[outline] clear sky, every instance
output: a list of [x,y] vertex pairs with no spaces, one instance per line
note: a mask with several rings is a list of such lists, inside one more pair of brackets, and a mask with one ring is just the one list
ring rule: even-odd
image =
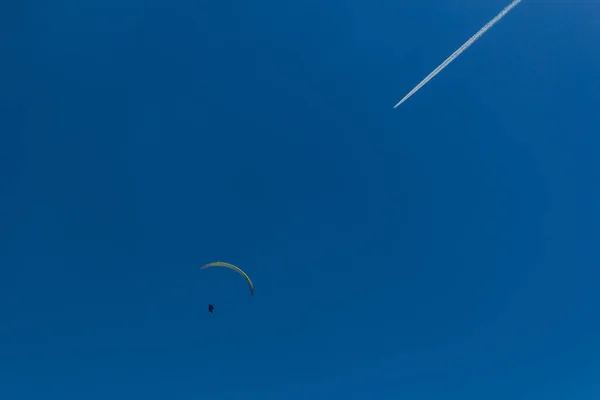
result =
[[[13,1],[0,15],[2,34],[0,149],[0,398],[8,400],[156,399],[261,400],[303,399],[454,400],[597,400],[600,396],[600,50],[600,6],[598,2],[525,0],[487,34],[400,108],[391,107],[444,59],[510,2],[505,0],[335,1],[214,1]],[[254,280],[257,292],[252,298],[243,279],[230,270],[198,270],[203,263],[224,260],[243,267]]]

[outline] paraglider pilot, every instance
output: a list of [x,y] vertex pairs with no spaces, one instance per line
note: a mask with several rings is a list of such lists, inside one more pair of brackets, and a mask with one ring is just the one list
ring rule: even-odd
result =
[[214,308],[215,307],[211,304],[209,304],[208,306],[208,310],[211,314],[213,312]]

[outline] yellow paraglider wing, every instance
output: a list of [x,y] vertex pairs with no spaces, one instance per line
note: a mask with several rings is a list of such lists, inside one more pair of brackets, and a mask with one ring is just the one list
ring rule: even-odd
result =
[[225,262],[221,262],[217,261],[218,262],[213,262],[205,265],[200,268],[200,270],[212,267],[223,267],[231,269],[237,272],[243,276],[247,281],[249,285],[251,291],[251,295],[254,295],[254,286],[251,280],[247,274],[239,268],[236,266]]

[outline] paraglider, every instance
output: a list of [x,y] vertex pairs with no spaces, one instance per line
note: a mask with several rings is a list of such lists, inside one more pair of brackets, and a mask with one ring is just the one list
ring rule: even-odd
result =
[[[237,272],[245,278],[250,288],[250,292],[253,297],[254,293],[254,286],[251,280],[247,274],[235,265],[229,263],[217,261],[218,262],[213,262],[205,265],[200,268],[201,270],[212,267],[222,267],[227,268],[233,270]],[[213,313],[214,309],[214,305],[209,303],[208,308],[209,313]]]
[[200,268],[200,270],[201,270],[212,267],[222,267],[234,270],[240,274],[245,278],[248,283],[250,289],[251,295],[254,295],[254,286],[251,280],[247,274],[235,265],[229,263],[217,261],[218,262],[213,262],[205,265]]

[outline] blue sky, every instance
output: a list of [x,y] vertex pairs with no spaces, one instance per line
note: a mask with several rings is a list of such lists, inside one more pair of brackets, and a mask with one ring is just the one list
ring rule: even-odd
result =
[[[599,249],[600,199],[600,67],[598,5],[591,2],[524,1],[493,29],[405,104],[394,110],[392,105],[509,2],[505,1],[349,1],[257,2],[72,1],[16,2],[3,12],[0,160],[0,396],[9,400],[133,399],[309,399],[597,399],[600,395]],[[202,263],[225,260],[243,267],[254,280],[257,295],[250,297],[244,280],[229,270],[198,271]],[[213,315],[205,311],[209,301],[217,306]]]

